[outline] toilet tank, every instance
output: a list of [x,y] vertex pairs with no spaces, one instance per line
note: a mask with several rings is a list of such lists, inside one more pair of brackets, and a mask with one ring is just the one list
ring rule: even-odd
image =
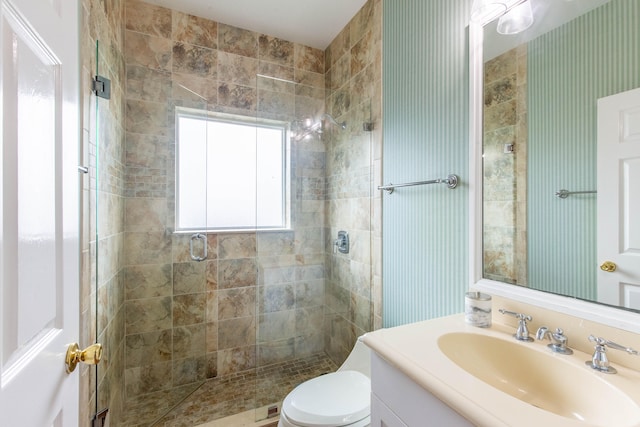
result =
[[355,345],[346,360],[337,371],[351,370],[360,372],[369,378],[371,378],[371,353],[369,348],[362,341],[363,335],[357,339]]

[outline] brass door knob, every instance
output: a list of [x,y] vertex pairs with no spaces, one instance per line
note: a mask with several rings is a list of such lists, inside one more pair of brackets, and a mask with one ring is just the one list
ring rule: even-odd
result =
[[73,372],[79,362],[92,365],[96,365],[100,362],[102,354],[102,345],[98,343],[92,345],[83,350],[79,350],[78,343],[74,343],[68,346],[65,361],[67,368],[67,372]]
[[614,262],[610,261],[605,261],[600,267],[600,269],[606,272],[613,272],[616,270],[617,266]]

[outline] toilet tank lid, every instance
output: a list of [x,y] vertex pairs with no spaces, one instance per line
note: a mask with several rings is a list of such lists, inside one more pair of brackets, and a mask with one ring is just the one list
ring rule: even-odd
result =
[[291,421],[300,426],[308,427],[327,426],[342,426],[354,423],[370,415],[370,394],[371,388],[370,379],[361,372],[346,370],[320,376],[305,382],[296,387],[284,400],[282,410]]

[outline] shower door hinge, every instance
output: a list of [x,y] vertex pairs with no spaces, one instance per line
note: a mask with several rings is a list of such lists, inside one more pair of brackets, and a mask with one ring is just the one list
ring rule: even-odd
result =
[[97,96],[106,99],[110,99],[110,94],[111,90],[110,88],[111,84],[110,80],[102,76],[95,76],[94,81],[93,79],[92,89]]
[[96,413],[92,419],[91,423],[91,427],[104,427],[106,424],[106,419],[108,411],[108,407]]

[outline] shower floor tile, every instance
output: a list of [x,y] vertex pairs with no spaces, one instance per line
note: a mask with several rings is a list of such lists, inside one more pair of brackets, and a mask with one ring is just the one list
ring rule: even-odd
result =
[[[277,427],[278,417],[263,420],[259,421],[255,421],[256,415],[255,411],[251,410],[238,414],[208,422],[196,427]],[[259,410],[263,410],[266,414],[267,408],[262,408]]]
[[[129,402],[120,425],[124,427],[146,427],[151,425],[155,427],[193,427],[218,419],[274,404],[280,405],[287,393],[300,383],[325,373],[333,372],[338,368],[324,353],[312,356],[262,367],[249,371],[220,378],[209,379],[189,395],[185,396],[186,389],[182,388],[177,397],[171,396],[168,392],[156,393],[137,402]],[[181,402],[173,409],[167,413],[177,402]],[[166,413],[161,419],[157,417]]]

